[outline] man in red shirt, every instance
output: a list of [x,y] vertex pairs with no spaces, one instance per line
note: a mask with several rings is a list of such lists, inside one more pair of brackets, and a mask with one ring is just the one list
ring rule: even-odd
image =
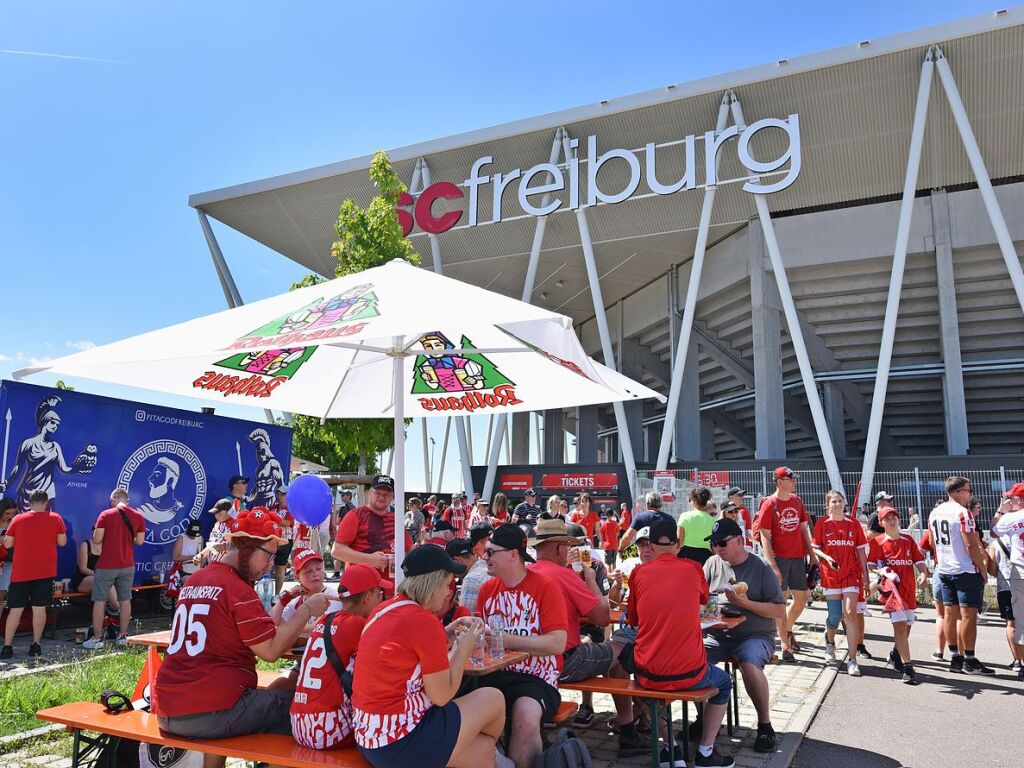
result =
[[579,496],[579,512],[578,519],[574,521],[585,529],[587,537],[593,546],[597,546],[598,541],[597,536],[597,530],[600,523],[600,517],[592,508],[591,498],[588,494],[584,493]]
[[314,749],[333,749],[355,746],[350,695],[354,657],[363,628],[370,614],[382,600],[385,588],[393,589],[393,584],[380,578],[379,573],[368,564],[356,564],[345,569],[339,584],[343,609],[320,618],[311,631],[298,673],[294,699],[291,708],[292,733],[299,744]]
[[[180,591],[172,623],[170,643],[154,684],[153,706],[161,730],[188,738],[216,738],[265,732],[291,735],[290,710],[292,691],[257,688],[256,658],[274,662],[292,647],[311,617],[323,615],[329,600],[322,594],[310,595],[290,619],[277,627],[266,613],[252,584],[270,571],[277,548],[283,543],[280,518],[272,511],[260,507],[242,511],[231,524],[230,549],[223,558],[197,571]],[[225,759],[207,755],[203,767],[223,766]]]
[[620,504],[619,525],[620,523],[620,533],[625,533],[630,528],[632,521],[632,514],[628,504],[624,502]]
[[605,563],[609,570],[613,569],[616,565],[618,552],[618,544],[620,531],[619,522],[614,512],[609,510],[606,515],[599,528],[602,547],[605,558]]
[[10,659],[13,655],[13,639],[25,608],[31,603],[32,613],[33,641],[29,649],[29,656],[41,656],[40,641],[46,618],[46,610],[52,602],[53,580],[57,573],[57,549],[67,544],[65,523],[57,513],[46,511],[50,501],[47,491],[32,491],[29,497],[29,511],[15,516],[7,528],[3,543],[6,550],[14,549],[12,577],[7,597],[8,613],[3,647],[0,651],[0,659]]
[[[390,577],[389,560],[393,565],[395,534],[395,512],[390,508],[395,495],[393,479],[389,475],[378,474],[373,477],[366,504],[347,513],[340,523],[331,553],[335,560],[347,563],[367,563],[377,569],[383,579]],[[413,547],[413,543],[403,524],[402,529],[405,539],[405,550],[407,554]]]
[[809,556],[816,561],[812,547],[808,515],[801,499],[795,493],[798,477],[790,468],[782,466],[775,469],[776,492],[762,500],[754,525],[755,535],[760,537],[765,561],[776,575],[784,593],[791,592],[793,600],[785,618],[776,622],[783,649],[783,661],[795,661],[794,652],[799,649],[793,630],[808,601],[807,572],[805,558]]
[[[635,567],[630,578],[630,597],[628,607],[628,624],[638,627],[632,662],[625,665],[635,673],[638,684],[648,689],[668,691],[707,688],[718,688],[718,693],[704,706],[703,725],[694,766],[734,766],[733,759],[718,752],[714,745],[729,703],[731,679],[722,669],[708,664],[702,634],[699,611],[709,598],[709,589],[702,567],[694,561],[678,557],[679,543],[675,522],[657,520],[650,527],[650,539],[655,555],[654,561]],[[686,767],[686,761],[678,746],[673,744],[664,724],[660,724],[667,747],[662,750],[661,765]]]
[[102,629],[106,600],[111,588],[115,589],[120,608],[118,646],[127,646],[127,631],[131,616],[131,592],[135,571],[133,546],[143,544],[145,535],[145,518],[128,505],[128,491],[123,488],[116,488],[110,496],[112,507],[100,513],[93,530],[93,542],[102,545],[102,550],[96,565],[92,592],[93,608],[92,622],[93,634],[82,646],[87,649],[92,650],[104,648]]
[[911,685],[918,685],[910,656],[909,637],[911,626],[915,620],[916,602],[915,569],[917,573],[917,585],[922,586],[927,583],[928,571],[925,559],[917,544],[911,536],[901,534],[899,514],[895,508],[887,507],[879,510],[879,521],[885,531],[882,535],[870,540],[867,558],[870,565],[879,576],[879,593],[884,598],[883,609],[889,614],[894,634],[894,647],[889,656],[889,662],[897,672],[902,672],[902,682]]
[[519,768],[532,768],[542,750],[541,723],[556,712],[561,700],[557,687],[569,629],[564,597],[555,582],[539,573],[527,569],[527,563],[535,562],[527,552],[527,536],[517,525],[502,525],[494,530],[484,552],[491,578],[481,588],[477,604],[480,615],[489,626],[503,631],[505,649],[532,654],[523,661],[479,679],[479,687],[495,687],[503,692],[506,702],[506,715],[511,724],[508,755]]

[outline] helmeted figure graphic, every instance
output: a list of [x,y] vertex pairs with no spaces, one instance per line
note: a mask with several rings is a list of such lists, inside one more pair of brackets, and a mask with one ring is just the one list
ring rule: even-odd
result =
[[147,500],[137,507],[137,511],[145,517],[148,522],[155,523],[163,523],[173,520],[185,505],[177,499],[175,493],[180,477],[180,466],[178,462],[166,456],[158,458],[153,469],[147,477],[147,482],[149,487]]
[[75,457],[70,466],[66,463],[60,444],[52,438],[62,421],[56,409],[62,400],[58,395],[49,395],[42,400],[36,410],[35,419],[39,433],[24,440],[19,447],[12,470],[6,478],[0,478],[0,493],[4,493],[20,476],[17,486],[17,502],[19,509],[27,510],[29,506],[29,497],[32,492],[39,490],[45,491],[49,497],[48,509],[53,509],[56,493],[55,473],[59,471],[68,474],[89,474],[96,465],[98,450],[97,445],[89,444]]
[[258,464],[256,469],[254,485],[246,500],[250,507],[260,506],[269,508],[277,504],[276,492],[279,487],[284,484],[284,473],[280,463],[271,450],[269,433],[264,428],[256,428],[248,436],[249,441],[254,445]]
[[431,356],[436,353],[454,349],[455,345],[441,332],[431,332],[420,337],[419,341],[424,350],[432,355],[426,357],[419,367],[423,382],[432,389],[440,389],[446,392],[459,392],[485,388],[482,365],[460,355],[449,355]]

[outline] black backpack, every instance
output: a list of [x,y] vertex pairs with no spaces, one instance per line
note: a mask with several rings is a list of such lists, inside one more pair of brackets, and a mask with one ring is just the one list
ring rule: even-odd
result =
[[585,743],[575,736],[574,732],[566,728],[560,728],[557,733],[551,746],[544,750],[535,763],[535,768],[593,768],[592,760]]

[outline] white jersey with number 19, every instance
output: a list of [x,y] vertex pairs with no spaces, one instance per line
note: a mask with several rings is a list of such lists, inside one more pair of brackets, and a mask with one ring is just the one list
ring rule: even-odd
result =
[[976,524],[971,512],[956,502],[948,501],[933,508],[929,518],[929,525],[937,559],[937,572],[941,575],[955,575],[965,573],[978,573],[961,533],[972,533],[976,531]]

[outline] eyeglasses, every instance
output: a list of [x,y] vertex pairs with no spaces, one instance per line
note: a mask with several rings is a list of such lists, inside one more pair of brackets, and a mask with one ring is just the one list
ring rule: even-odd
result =
[[509,549],[499,549],[487,547],[484,551],[483,556],[484,559],[488,559],[492,558],[494,554],[505,552],[514,551]]
[[258,546],[257,549],[263,552],[271,557],[275,557],[277,552],[269,550],[261,546]]
[[717,542],[710,542],[711,548],[724,548],[730,541],[734,539],[739,538],[738,536],[731,536],[727,538]]

